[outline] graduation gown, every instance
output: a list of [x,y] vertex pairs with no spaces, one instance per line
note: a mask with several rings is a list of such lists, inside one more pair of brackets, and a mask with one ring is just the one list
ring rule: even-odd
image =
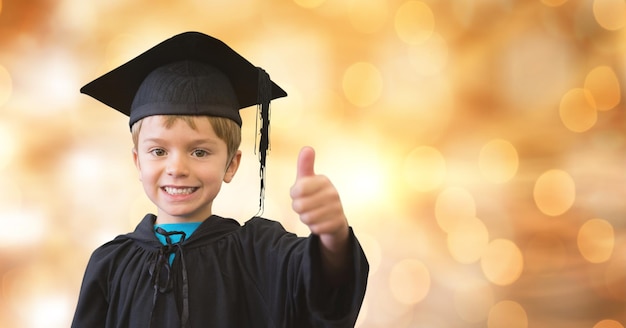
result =
[[[319,238],[313,235],[306,238],[299,237],[286,231],[280,223],[258,217],[251,219],[242,226],[235,220],[212,216],[205,220],[188,239],[176,244],[162,245],[155,235],[153,227],[156,217],[149,213],[131,233],[119,236],[94,251],[87,265],[72,326],[73,328],[154,327],[174,328],[205,327],[260,327],[353,327],[365,294],[368,272],[368,262],[351,228],[349,245],[351,258],[349,279],[338,287],[324,281],[319,251]],[[170,267],[168,259],[172,253],[176,254]]]

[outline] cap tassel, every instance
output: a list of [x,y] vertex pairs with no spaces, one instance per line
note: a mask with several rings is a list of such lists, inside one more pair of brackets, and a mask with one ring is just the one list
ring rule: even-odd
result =
[[266,157],[269,146],[270,105],[272,88],[271,87],[271,81],[269,75],[262,69],[258,67],[259,73],[258,87],[257,124],[260,119],[261,125],[259,133],[260,135],[259,150],[260,172],[260,188],[259,211],[257,215],[258,216],[262,214],[264,210],[265,187]]

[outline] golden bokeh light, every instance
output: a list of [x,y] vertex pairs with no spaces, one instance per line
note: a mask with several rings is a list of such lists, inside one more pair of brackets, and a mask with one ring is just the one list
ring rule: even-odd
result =
[[517,245],[511,241],[506,239],[495,239],[489,243],[482,256],[481,261],[481,267],[484,275],[489,281],[497,285],[504,286],[514,283],[520,276],[524,267],[524,260],[521,252]]
[[560,117],[565,127],[574,132],[585,132],[594,126],[597,121],[597,112],[595,103],[592,95],[588,90],[580,88],[575,88],[566,93],[561,100],[559,110]]
[[355,188],[354,192],[347,194],[342,198],[348,205],[353,204],[358,207],[364,202],[373,202],[386,198],[385,175],[383,165],[379,158],[367,156],[363,153],[361,164],[358,168],[350,167],[343,167],[345,173],[337,178],[338,183],[342,183],[347,186]]
[[465,189],[458,187],[449,187],[439,193],[435,205],[435,214],[438,225],[444,232],[451,232],[459,222],[466,220],[475,218],[476,214],[476,207],[474,199],[470,193]]
[[569,210],[574,203],[576,196],[576,186],[574,181],[568,173],[562,170],[553,169],[545,172],[536,180],[533,192],[535,203],[539,210],[543,213],[550,216],[558,216]]
[[13,88],[12,83],[11,75],[6,68],[0,65],[0,108],[8,101],[11,96]]
[[499,302],[492,307],[488,315],[487,328],[525,328],[529,327],[527,314],[524,308],[517,302],[509,300]]
[[495,296],[492,286],[485,282],[484,282],[461,288],[454,293],[454,303],[456,311],[463,320],[470,323],[478,323],[486,321],[489,313],[495,302]]
[[383,84],[381,74],[377,68],[370,63],[364,62],[359,62],[352,65],[345,71],[342,84],[344,93],[347,99],[353,104],[359,107],[365,107],[371,105],[378,100],[382,92]]
[[615,320],[610,319],[606,319],[600,321],[593,326],[593,328],[624,328],[624,326],[619,322]]
[[[324,147],[325,151],[316,157],[316,166],[318,170],[334,173],[333,181],[338,188],[345,189],[341,194],[343,206],[347,210],[359,212],[363,210],[363,203],[376,203],[382,206],[393,198],[390,194],[387,184],[389,179],[388,161],[390,157],[385,154],[385,150],[371,146],[376,142],[375,136],[365,135],[360,137],[350,138],[342,138],[342,140],[336,140]],[[347,148],[353,149],[354,153],[349,160],[336,161],[343,157]],[[289,187],[293,182],[290,176],[288,181]]]
[[390,291],[398,302],[409,305],[415,304],[421,301],[427,296],[430,289],[431,279],[429,271],[425,265],[420,261],[415,259],[406,259],[395,264],[393,267],[389,277],[389,281]]
[[447,243],[448,249],[453,258],[460,263],[467,264],[475,262],[479,260],[483,254],[489,242],[489,233],[484,223],[479,218],[469,218],[458,222],[450,231],[447,238]]
[[516,149],[509,141],[501,139],[494,139],[485,144],[481,150],[479,156],[479,166],[482,174],[488,181],[496,183],[503,183],[509,181],[517,172],[519,164],[519,157]]
[[581,227],[578,233],[577,242],[578,248],[582,256],[588,261],[592,263],[601,263],[607,261],[612,255],[615,239],[613,226],[608,221],[600,219],[591,219],[584,223]]
[[350,2],[349,19],[353,27],[358,31],[364,33],[374,33],[380,30],[384,26],[388,19],[389,12],[388,1],[384,0],[359,0]]
[[626,25],[626,1],[622,0],[593,0],[593,12],[595,19],[599,25],[608,30],[613,31],[621,29]]
[[621,100],[620,83],[613,69],[608,66],[598,66],[589,72],[586,77],[584,85],[584,89],[589,91],[593,97],[595,106],[597,110],[604,111],[612,109],[618,105]]
[[427,146],[421,146],[412,150],[408,155],[404,162],[404,170],[403,175],[407,184],[415,190],[423,192],[434,190],[442,184],[446,176],[446,163],[441,153],[435,148]]
[[402,41],[408,44],[414,45],[422,43],[429,39],[433,33],[435,28],[435,17],[430,7],[425,3],[421,1],[415,1],[411,0],[403,3],[396,11],[394,25],[397,34]]

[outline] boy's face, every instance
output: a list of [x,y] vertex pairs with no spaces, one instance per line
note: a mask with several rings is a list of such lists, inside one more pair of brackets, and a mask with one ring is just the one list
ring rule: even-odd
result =
[[134,162],[139,171],[141,181],[148,197],[158,208],[157,223],[168,223],[201,221],[212,215],[212,203],[220,190],[222,182],[230,182],[237,170],[242,153],[238,151],[229,162],[226,143],[216,135],[209,121],[204,117],[193,118],[197,129],[192,129],[184,120],[176,120],[171,127],[167,128],[163,116],[151,116],[143,119],[136,148],[133,152]]

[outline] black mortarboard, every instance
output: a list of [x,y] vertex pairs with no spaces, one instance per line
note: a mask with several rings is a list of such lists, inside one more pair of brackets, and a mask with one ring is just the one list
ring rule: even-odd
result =
[[287,96],[286,92],[269,79],[269,75],[262,69],[255,66],[220,40],[198,32],[186,32],[169,38],[124,64],[98,78],[81,88],[80,92],[89,95],[105,104],[130,117],[130,126],[142,118],[155,115],[200,115],[225,117],[242,125],[239,110],[254,105],[259,105],[261,123],[259,149],[261,184],[261,210],[263,206],[264,190],[264,178],[266,155],[269,145],[269,104],[272,99]]

